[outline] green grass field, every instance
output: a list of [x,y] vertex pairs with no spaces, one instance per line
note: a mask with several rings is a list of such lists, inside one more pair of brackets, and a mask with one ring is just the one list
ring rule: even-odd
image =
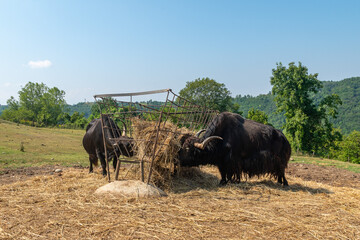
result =
[[360,173],[360,164],[357,164],[340,161],[336,160],[319,158],[315,157],[299,156],[293,156],[291,157],[295,160],[290,162],[295,163],[299,163],[312,164],[322,166],[331,166],[339,168],[348,170],[353,172]]
[[[53,165],[72,166],[76,165],[85,166],[89,166],[88,156],[82,146],[82,140],[85,130],[60,129],[54,128],[39,128],[22,125],[0,120],[0,169],[25,167],[47,165]],[[302,156],[293,156],[293,163],[302,163],[319,165],[324,166],[333,166],[355,172],[360,173],[360,164],[355,164],[334,160]],[[21,145],[23,145],[24,151],[21,151]]]
[[[22,125],[0,120],[0,169],[7,168],[12,168],[36,166],[47,165],[54,165],[73,166],[75,165],[88,166],[88,157],[82,146],[82,138],[85,132],[84,130],[59,129],[53,128],[39,128]],[[23,145],[23,151],[21,151],[21,145]]]

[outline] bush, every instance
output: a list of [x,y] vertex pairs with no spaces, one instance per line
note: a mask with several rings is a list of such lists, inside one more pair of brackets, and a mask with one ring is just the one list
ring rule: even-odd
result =
[[338,153],[338,157],[340,160],[355,163],[360,163],[360,132],[358,131],[353,131],[350,135],[346,136],[343,141],[339,143],[340,149]]

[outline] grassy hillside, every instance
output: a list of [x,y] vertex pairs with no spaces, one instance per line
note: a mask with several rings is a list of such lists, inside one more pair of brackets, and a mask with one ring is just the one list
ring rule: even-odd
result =
[[[338,94],[343,102],[343,105],[339,106],[339,114],[337,119],[331,119],[335,127],[341,129],[343,134],[348,134],[354,130],[360,131],[360,77],[354,77],[335,82],[333,81],[323,81],[323,88],[314,97],[315,102],[318,102],[326,96],[332,94]],[[273,96],[269,93],[254,97],[249,95],[245,96],[238,95],[240,96],[235,97],[234,101],[240,104],[240,110],[243,111],[243,115],[246,116],[249,109],[252,108],[258,109],[265,112],[269,117],[269,122],[279,129],[285,121],[285,120],[282,114],[275,114],[276,108]]]
[[[58,165],[71,166],[75,165],[88,166],[88,157],[82,146],[82,138],[84,134],[84,130],[55,129],[47,128],[39,128],[20,125],[1,120],[0,121],[0,169],[7,168],[25,167],[47,165]],[[21,145],[23,145],[24,151],[20,151]]]

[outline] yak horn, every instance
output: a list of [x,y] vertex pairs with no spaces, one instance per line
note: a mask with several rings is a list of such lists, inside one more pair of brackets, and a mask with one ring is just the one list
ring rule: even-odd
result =
[[127,128],[127,127],[124,121],[122,120],[119,121],[123,124],[123,129],[124,127],[123,132],[124,133],[120,133],[122,137],[123,136],[126,136]]
[[202,129],[196,133],[195,136],[198,137],[199,137],[202,132],[206,131],[206,129]]
[[205,147],[209,144],[208,143],[214,139],[218,139],[222,140],[224,139],[218,136],[211,136],[207,138],[201,143],[194,143],[194,145],[197,149],[198,148],[202,150],[206,148]]

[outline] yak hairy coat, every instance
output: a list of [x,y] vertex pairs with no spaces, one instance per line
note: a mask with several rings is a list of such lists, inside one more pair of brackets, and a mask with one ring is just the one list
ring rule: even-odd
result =
[[[103,133],[101,122],[101,119],[94,119],[87,125],[86,132],[83,138],[83,146],[86,151],[89,155],[89,159],[90,163],[89,172],[93,172],[93,165],[97,166],[98,162],[98,159],[100,159],[104,177],[107,174],[105,157],[105,153]],[[122,155],[128,156],[128,157],[133,155],[133,149],[132,151],[133,144],[132,139],[126,136],[121,136],[121,131],[114,121],[108,117],[104,117],[104,128],[105,140],[107,152],[108,159],[113,159],[113,166],[115,170],[117,163],[117,156]],[[114,141],[110,140],[112,139],[117,139]]]
[[180,166],[196,166],[210,164],[217,166],[221,175],[221,179],[220,184],[225,184],[229,181],[234,182],[240,182],[242,175],[251,176],[270,175],[275,177],[278,181],[284,185],[288,185],[285,175],[285,171],[291,154],[291,148],[288,141],[282,132],[268,125],[261,124],[251,120],[245,119],[238,114],[225,112],[215,117],[201,138],[194,136],[186,135],[182,137],[181,142],[182,147],[179,152],[179,158]]

